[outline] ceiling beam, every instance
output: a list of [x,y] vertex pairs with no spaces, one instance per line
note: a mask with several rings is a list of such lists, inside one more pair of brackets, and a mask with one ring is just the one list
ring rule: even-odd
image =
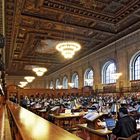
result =
[[[48,0],[44,2],[46,8],[47,6],[47,9],[52,9],[54,12],[54,10],[59,11],[64,13],[65,12],[69,13],[73,15],[73,14],[81,17],[89,18],[89,17],[95,20],[98,20],[103,22],[114,23],[111,20],[114,18],[113,15],[107,15],[103,13],[99,12],[101,13],[91,10],[93,9],[86,9],[85,11],[85,8],[81,6],[82,7],[74,5],[64,2],[66,3],[62,2],[56,1],[53,1]],[[98,18],[100,17],[106,17],[104,18]],[[87,14],[84,13],[87,12]],[[106,19],[108,18],[109,20]]]
[[26,64],[36,64],[36,63],[40,64],[47,65],[47,63],[52,64],[50,63],[57,64],[62,64],[62,63],[52,60],[48,58],[44,59],[40,59],[36,58],[30,60],[27,58],[24,58],[20,59],[13,59],[12,62],[26,62]]
[[35,20],[38,20],[43,23],[44,22],[45,24],[46,21],[55,25],[56,24],[58,24],[65,27],[67,25],[74,28],[81,30],[82,29],[94,31],[100,33],[104,33],[109,35],[113,35],[116,33],[113,31],[107,31],[99,29],[95,29],[93,28],[80,25],[76,25],[72,23],[68,24],[70,23],[59,22],[61,21],[56,21],[52,19],[51,20],[46,17],[45,18],[43,17],[38,16],[40,15],[36,15],[28,13],[23,13],[25,14],[22,13],[23,18],[27,18]]

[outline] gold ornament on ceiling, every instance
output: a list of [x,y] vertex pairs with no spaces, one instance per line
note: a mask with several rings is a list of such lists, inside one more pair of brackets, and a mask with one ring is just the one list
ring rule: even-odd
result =
[[47,40],[41,40],[38,47],[37,47],[35,51],[39,53],[46,54],[54,54],[56,51],[55,47],[58,43],[58,41],[49,39],[45,39]]
[[80,0],[80,2],[84,7],[89,8],[94,7],[95,9],[96,5],[96,1],[94,0]]

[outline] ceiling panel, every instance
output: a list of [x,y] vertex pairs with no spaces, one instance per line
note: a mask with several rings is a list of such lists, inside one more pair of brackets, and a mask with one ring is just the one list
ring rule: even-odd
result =
[[[49,69],[46,75],[47,75],[83,57],[99,49],[104,47],[119,38],[140,28],[140,13],[140,0],[95,0],[91,2],[93,3],[85,4],[90,0],[17,0],[19,1],[11,0],[6,0],[5,4],[6,20],[6,72],[10,75],[26,75],[24,74],[34,75],[31,68],[35,66],[43,66]],[[57,43],[64,40],[72,40],[77,41],[81,44],[82,48],[73,59],[69,60],[65,60],[60,53],[56,51],[55,47]],[[15,69],[11,69],[12,66]]]

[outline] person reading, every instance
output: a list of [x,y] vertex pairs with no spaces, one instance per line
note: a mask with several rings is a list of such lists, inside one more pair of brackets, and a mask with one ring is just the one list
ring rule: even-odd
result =
[[123,107],[122,106],[119,110],[119,118],[114,129],[112,130],[112,134],[113,133],[115,137],[123,137],[127,138],[136,133],[136,122],[133,117],[129,116],[128,113],[127,108]]

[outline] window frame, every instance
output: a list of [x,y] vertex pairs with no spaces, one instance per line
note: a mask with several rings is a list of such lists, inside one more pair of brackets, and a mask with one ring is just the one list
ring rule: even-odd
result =
[[[111,73],[109,73],[109,79],[107,82],[107,72],[106,72],[108,68],[111,64],[114,64],[115,68],[114,66],[114,73],[118,72],[117,71],[116,63],[112,60],[107,61],[103,66],[102,71],[102,84],[112,84],[116,83],[117,80],[114,78],[113,80],[113,76],[111,79]],[[112,71],[113,71],[113,70],[112,69]]]
[[[140,80],[140,78],[139,77],[135,77],[139,75],[136,75],[136,63],[139,58],[139,62],[137,63],[140,63],[140,51],[139,51],[137,52],[131,57],[130,64],[130,80]],[[140,66],[139,66],[137,71],[140,73]]]
[[[94,78],[93,77],[94,73],[92,68],[87,68],[84,73],[84,86],[93,86],[94,84]],[[92,84],[87,83],[85,80],[86,79],[90,79],[89,76],[88,76],[91,71],[92,71],[92,81],[93,79]]]
[[[60,80],[61,79],[57,78],[55,84],[55,88],[58,89],[60,89],[58,87],[60,84]],[[59,84],[58,85],[58,83],[59,83]]]
[[[71,80],[73,84],[74,83],[73,89],[74,88],[79,88],[79,76],[77,72],[73,73]],[[77,83],[75,80],[77,77]]]
[[54,88],[54,86],[53,81],[50,81],[49,89],[50,87],[50,89]]
[[[63,89],[68,89],[68,80],[67,76],[64,76],[63,79],[63,83],[62,81],[63,85]],[[65,82],[67,83],[64,83]]]

